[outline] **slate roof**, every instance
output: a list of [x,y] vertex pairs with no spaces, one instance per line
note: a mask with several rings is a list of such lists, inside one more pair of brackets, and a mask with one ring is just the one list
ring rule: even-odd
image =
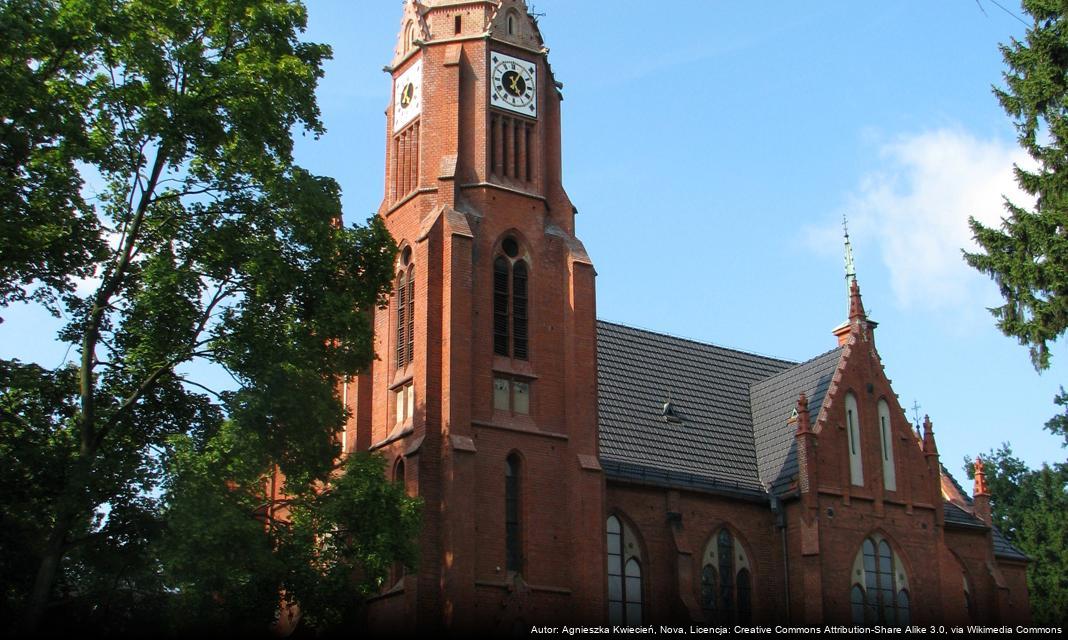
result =
[[750,391],[751,410],[758,467],[763,483],[778,494],[788,489],[796,477],[798,469],[795,433],[796,426],[786,424],[796,408],[799,396],[803,391],[808,399],[811,424],[815,425],[823,400],[840,360],[842,349],[839,347],[752,385]]
[[[600,455],[607,477],[668,483],[691,487],[718,488],[745,493],[764,493],[759,474],[750,413],[749,386],[793,366],[791,362],[702,343],[607,322],[598,321],[598,380]],[[670,398],[680,422],[668,421],[662,414],[663,406]]]
[[1024,561],[1030,560],[1030,558],[1011,543],[997,527],[992,527],[994,554],[998,557],[1002,557]]
[[985,528],[985,524],[973,515],[962,509],[958,506],[950,502],[943,502],[944,517],[946,524],[954,525],[964,527]]
[[[842,348],[836,348],[801,364],[598,320],[598,410],[601,465],[608,478],[665,487],[688,488],[752,499],[767,499],[767,486],[777,495],[791,489],[797,473],[795,426],[788,423],[801,392],[808,397],[811,422],[815,425],[823,401],[841,357]],[[986,528],[974,515],[948,501],[943,506],[947,526]],[[993,543],[996,556],[1020,560],[1029,559],[993,527]],[[969,505],[972,501],[944,466],[942,471]],[[663,414],[664,404],[670,400],[679,421],[670,421]]]
[[[986,528],[985,524],[974,515],[948,501],[943,503],[946,524],[950,526],[981,528]],[[1000,530],[997,526],[992,526],[993,547],[995,556],[1025,561],[1030,558],[1011,543]],[[969,506],[974,504],[973,498],[968,495],[953,475],[942,464],[941,469],[942,474],[949,479]]]

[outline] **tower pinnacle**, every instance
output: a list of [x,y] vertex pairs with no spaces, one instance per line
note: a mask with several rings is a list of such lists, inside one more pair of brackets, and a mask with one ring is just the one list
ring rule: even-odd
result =
[[849,235],[847,218],[843,216],[845,280],[847,295],[847,320],[834,329],[832,333],[837,337],[840,345],[845,344],[853,326],[861,327],[864,332],[876,326],[875,322],[868,320],[861,298],[850,236]]
[[[848,302],[852,296],[852,283],[856,281],[856,273],[853,253],[848,228],[848,222],[846,217],[843,213],[844,250],[845,270],[847,297]],[[847,303],[847,311],[850,309]]]

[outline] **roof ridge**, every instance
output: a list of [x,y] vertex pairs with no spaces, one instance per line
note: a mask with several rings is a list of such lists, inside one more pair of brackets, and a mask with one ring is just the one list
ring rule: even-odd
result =
[[749,386],[751,390],[758,385],[769,383],[777,377],[789,374],[794,371],[824,358],[837,351],[841,351],[845,348],[842,346],[837,346],[807,360],[796,364],[794,366],[775,373],[765,378],[752,382]]
[[708,347],[712,347],[759,358],[795,365],[803,364],[796,361],[737,348],[696,339],[619,322],[598,318],[596,323],[600,324],[611,325],[645,333],[683,341]]

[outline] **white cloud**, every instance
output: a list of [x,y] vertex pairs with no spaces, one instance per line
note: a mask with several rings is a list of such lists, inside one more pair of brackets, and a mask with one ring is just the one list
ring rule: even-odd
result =
[[[942,129],[902,137],[882,146],[879,153],[885,164],[883,170],[867,175],[849,197],[845,208],[852,234],[869,245],[877,245],[891,276],[893,290],[898,304],[904,307],[920,304],[930,308],[951,308],[970,300],[981,291],[989,291],[989,279],[967,266],[961,255],[961,249],[976,250],[967,222],[970,215],[988,225],[997,225],[1004,214],[1003,195],[1022,205],[1032,201],[1017,188],[1012,171],[1013,162],[1030,167],[1028,156],[1015,145],[999,140],[983,140],[957,129]],[[826,238],[829,230],[810,230],[810,240]]]

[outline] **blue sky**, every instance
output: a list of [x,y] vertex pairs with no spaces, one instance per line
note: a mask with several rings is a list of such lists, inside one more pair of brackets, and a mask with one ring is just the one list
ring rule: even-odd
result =
[[[804,361],[835,346],[831,330],[846,317],[840,219],[848,214],[865,305],[879,325],[875,338],[888,375],[905,408],[917,401],[933,420],[943,462],[961,479],[961,459],[1007,442],[1031,465],[1065,459],[1065,451],[1041,426],[1056,411],[1052,399],[1065,377],[1064,348],[1056,346],[1053,368],[1039,376],[1031,366],[1026,349],[998,333],[986,309],[1001,300],[992,282],[964,266],[959,251],[970,243],[967,215],[994,222],[1002,215],[1001,195],[1014,193],[1011,162],[1022,161],[1012,126],[990,92],[1003,70],[997,43],[1023,35],[1024,25],[987,0],[964,0],[880,2],[689,2],[538,0],[529,3],[538,15],[556,79],[563,82],[564,184],[579,211],[576,227],[598,269],[598,313],[601,318],[768,355]],[[327,136],[299,140],[298,162],[340,181],[348,221],[367,219],[382,199],[386,109],[391,91],[387,65],[399,30],[402,3],[397,0],[309,0],[309,39],[331,44],[335,51],[318,92]],[[5,311],[0,353],[57,365],[67,346],[50,343],[39,314],[16,308]],[[1021,16],[1012,0],[1000,2]]]

